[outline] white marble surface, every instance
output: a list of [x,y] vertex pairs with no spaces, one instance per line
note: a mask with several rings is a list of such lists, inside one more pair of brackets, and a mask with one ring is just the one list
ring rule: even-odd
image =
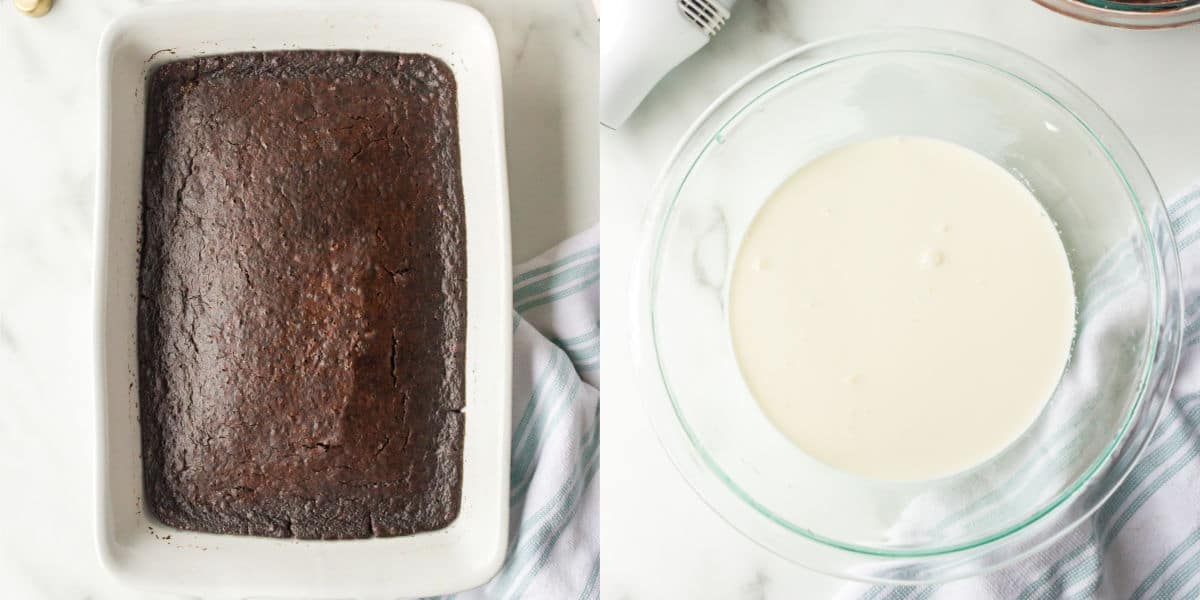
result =
[[[101,31],[114,16],[139,4],[131,0],[57,0],[54,12],[40,20],[23,17],[5,0],[0,3],[0,599],[151,598],[119,586],[102,571],[94,551],[92,478],[93,438],[90,297],[92,222],[97,113],[95,52]],[[514,254],[521,261],[595,222],[597,188],[595,111],[596,23],[588,0],[471,0],[490,20],[499,39],[504,83]]]
[[1110,112],[1141,152],[1165,194],[1173,194],[1200,177],[1200,27],[1154,32],[1131,32],[1078,23],[1045,10],[1027,0],[857,0],[741,0],[728,26],[713,42],[670,75],[622,129],[601,132],[601,200],[603,238],[605,400],[602,444],[606,469],[602,483],[603,595],[614,600],[737,598],[826,598],[837,592],[844,582],[799,568],[760,549],[723,522],[694,496],[662,451],[642,409],[642,400],[633,380],[627,315],[629,271],[652,182],[684,130],[717,95],[755,66],[798,44],[865,29],[895,26],[939,27],[978,34],[1009,44],[1049,64],[1075,82]]

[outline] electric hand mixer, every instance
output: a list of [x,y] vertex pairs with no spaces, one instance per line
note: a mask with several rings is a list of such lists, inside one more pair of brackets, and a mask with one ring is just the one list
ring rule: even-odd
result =
[[736,0],[600,0],[603,4],[603,33],[601,37],[600,97],[599,102],[601,124],[615,129],[625,122],[654,86],[671,70],[706,44],[724,25]]

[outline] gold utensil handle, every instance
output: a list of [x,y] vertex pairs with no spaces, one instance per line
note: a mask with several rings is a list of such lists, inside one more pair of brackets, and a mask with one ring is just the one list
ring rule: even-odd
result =
[[48,13],[52,6],[54,0],[14,0],[14,4],[18,11],[32,17],[40,17]]

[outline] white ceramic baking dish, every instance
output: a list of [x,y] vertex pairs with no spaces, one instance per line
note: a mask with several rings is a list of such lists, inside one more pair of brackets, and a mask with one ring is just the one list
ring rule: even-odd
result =
[[[275,1],[179,3],[149,7],[117,19],[106,32],[99,48],[100,116],[95,278],[98,547],[102,561],[118,578],[138,587],[209,596],[399,597],[440,594],[480,585],[494,574],[503,560],[507,536],[511,394],[511,273],[507,191],[499,63],[495,36],[486,20],[471,7],[436,0],[360,1],[352,3]],[[466,411],[463,489],[460,516],[446,529],[412,536],[344,541],[300,541],[186,532],[159,524],[143,506],[136,357],[137,274],[146,73],[162,62],[198,55],[276,49],[350,49],[427,53],[448,63],[457,81],[463,191],[466,203],[467,283]]]

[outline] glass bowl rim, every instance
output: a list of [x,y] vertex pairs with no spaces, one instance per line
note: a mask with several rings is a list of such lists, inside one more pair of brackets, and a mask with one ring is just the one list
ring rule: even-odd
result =
[[[1086,120],[1056,95],[1010,68],[970,55],[972,50],[997,52],[1031,70],[1078,96],[1074,101],[1087,103],[1116,135],[1115,143],[1124,145],[1137,161],[1131,167],[1152,186],[1154,197],[1147,199],[1158,208],[1164,208],[1147,170],[1122,132],[1092,99],[1049,67],[1014,49],[986,39],[962,33],[924,28],[897,28],[841,36],[795,48],[760,66],[728,89],[689,128],[671,154],[655,188],[635,272],[634,313],[646,356],[639,364],[653,363],[652,374],[668,405],[674,422],[682,431],[691,450],[703,463],[705,471],[748,507],[775,525],[812,542],[859,557],[914,559],[945,556],[982,548],[1012,537],[1065,506],[1112,460],[1118,449],[1135,453],[1116,482],[1071,525],[1090,514],[1115,490],[1147,444],[1158,421],[1173,379],[1179,353],[1178,335],[1163,335],[1183,327],[1180,319],[1165,319],[1181,305],[1177,249],[1169,227],[1163,256],[1139,199],[1129,180],[1126,168]],[[1117,433],[1083,475],[1056,498],[1016,524],[975,539],[943,547],[910,550],[863,546],[829,538],[784,520],[754,500],[725,473],[697,439],[680,408],[658,350],[654,305],[657,295],[659,264],[666,225],[672,216],[684,185],[715,140],[740,120],[740,116],[773,91],[800,76],[841,61],[873,55],[916,54],[941,56],[966,61],[1004,76],[1059,106],[1082,127],[1120,176],[1139,223],[1139,245],[1147,248],[1153,269],[1154,298],[1151,325],[1152,338],[1141,356],[1144,366],[1135,397]],[[676,467],[701,499],[721,517],[756,542],[774,551],[721,511],[681,465],[682,459],[667,441],[662,423],[653,422],[655,431]],[[906,47],[856,51],[853,46],[889,37],[922,36]],[[1163,365],[1156,358],[1160,351],[1168,352],[1166,391],[1147,398],[1153,383],[1160,383]],[[808,60],[785,74],[773,73],[791,62],[828,49],[838,49],[833,56]],[[732,109],[725,107],[751,86],[758,91]],[[1144,429],[1132,448],[1125,447],[1133,425]],[[698,135],[706,124],[713,131],[704,139]],[[678,165],[687,165],[679,176],[670,175]],[[937,42],[947,43],[954,51],[934,47]],[[1148,401],[1154,405],[1136,421]],[[693,155],[683,155],[692,146],[700,147]],[[975,46],[963,53],[961,45]],[[1158,348],[1164,340],[1172,347]],[[1038,544],[1023,555],[1045,544]]]

